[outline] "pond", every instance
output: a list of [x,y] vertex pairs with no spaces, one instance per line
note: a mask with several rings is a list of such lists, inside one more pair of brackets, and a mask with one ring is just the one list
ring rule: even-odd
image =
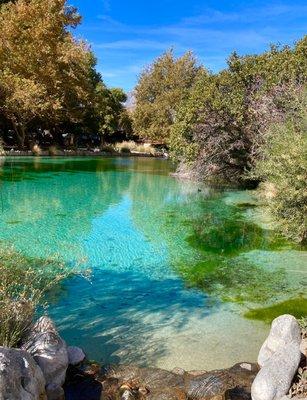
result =
[[79,158],[65,157],[51,158],[3,158],[0,170],[1,199],[0,240],[4,243],[11,243],[25,255],[33,257],[57,257],[69,266],[92,271],[90,279],[79,276],[67,279],[61,291],[53,297],[47,312],[55,321],[67,343],[83,347],[90,358],[105,363],[127,363],[171,369],[177,366],[188,370],[224,368],[240,361],[255,361],[258,351],[268,332],[270,320],[281,313],[307,314],[306,288],[307,252],[280,238],[263,208],[259,206],[253,192],[207,187],[170,177],[173,166],[168,160],[145,158]]

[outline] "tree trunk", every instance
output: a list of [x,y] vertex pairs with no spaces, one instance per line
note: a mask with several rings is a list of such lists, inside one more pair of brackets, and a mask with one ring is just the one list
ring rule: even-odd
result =
[[24,125],[16,122],[16,120],[12,119],[12,124],[15,132],[21,149],[23,149],[25,144],[26,130]]

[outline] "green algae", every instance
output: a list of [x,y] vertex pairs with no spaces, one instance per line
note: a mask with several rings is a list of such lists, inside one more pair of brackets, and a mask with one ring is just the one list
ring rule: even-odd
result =
[[175,268],[184,280],[187,286],[201,289],[213,297],[217,297],[226,302],[234,302],[244,304],[254,304],[261,305],[267,303],[273,299],[277,301],[298,292],[301,288],[300,284],[289,284],[287,271],[283,265],[274,268],[258,263],[256,256],[246,257],[254,251],[280,251],[297,248],[272,230],[265,229],[248,219],[245,213],[245,209],[255,206],[248,203],[234,205],[225,203],[222,195],[206,199],[202,203],[202,211],[189,221],[190,233],[184,240],[199,253],[197,259],[176,263]]
[[280,315],[285,314],[291,314],[297,318],[301,318],[307,316],[307,299],[304,297],[299,297],[297,298],[292,298],[288,300],[267,307],[251,309],[244,314],[245,318],[256,320],[260,320],[269,323],[274,319]]
[[277,250],[281,249],[286,244],[285,240],[272,231],[263,229],[258,225],[246,219],[240,207],[230,205],[214,199],[203,203],[203,215],[199,218],[192,221],[193,230],[191,235],[188,236],[186,240],[191,246],[203,252],[207,252],[219,254],[226,256],[234,256],[254,249]]
[[249,302],[256,303],[264,302],[278,295],[285,294],[289,289],[287,285],[286,274],[283,269],[279,269],[271,271],[252,263],[244,257],[231,259],[215,258],[210,257],[190,267],[181,267],[182,276],[189,282],[189,285],[200,288],[211,295],[218,296],[224,301],[243,303]]

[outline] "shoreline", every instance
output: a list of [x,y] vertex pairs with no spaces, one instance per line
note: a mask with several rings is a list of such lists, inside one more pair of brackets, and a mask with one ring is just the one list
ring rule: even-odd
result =
[[17,151],[5,151],[0,157],[48,157],[52,158],[61,157],[78,157],[82,156],[87,157],[137,157],[156,158],[167,159],[169,158],[160,153],[155,154],[134,152],[126,153],[97,151],[85,150],[58,150],[56,155],[52,155],[47,151],[42,151],[39,155],[34,153],[30,150],[23,150]]

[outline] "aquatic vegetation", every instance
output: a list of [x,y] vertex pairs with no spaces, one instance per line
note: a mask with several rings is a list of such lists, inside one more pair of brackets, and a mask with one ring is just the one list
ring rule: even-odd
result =
[[225,256],[232,256],[255,249],[275,250],[280,248],[287,243],[274,232],[262,229],[259,225],[249,221],[245,218],[240,206],[228,205],[217,199],[203,201],[203,213],[200,218],[192,221],[193,233],[187,239],[189,244],[201,251],[219,254]]
[[251,319],[261,320],[269,323],[278,316],[282,314],[290,314],[298,318],[307,317],[307,299],[304,297],[299,297],[297,298],[293,298],[267,307],[252,309],[244,314],[245,317]]
[[295,288],[290,288],[286,278],[285,270],[281,268],[271,270],[257,264],[243,255],[253,250],[280,250],[289,245],[285,240],[281,238],[273,231],[266,230],[246,218],[242,209],[246,209],[249,205],[244,202],[244,207],[226,204],[223,200],[223,195],[219,198],[207,199],[202,202],[202,213],[189,223],[193,232],[186,239],[189,244],[199,252],[198,259],[187,263],[180,263],[177,268],[187,285],[200,288],[207,293],[220,298],[225,301],[245,303],[262,303],[285,294],[288,290],[291,294]]
[[190,285],[199,287],[211,295],[218,296],[224,301],[241,302],[249,302],[258,303],[264,302],[281,293],[285,294],[288,288],[284,269],[271,271],[267,270],[252,263],[244,257],[229,259],[209,255],[207,258],[191,267],[187,266],[186,268],[182,267],[180,270],[184,277]]
[[[138,362],[164,365],[174,363],[179,344],[184,348],[188,366],[190,349],[200,349],[205,338],[197,332],[207,332],[203,348],[199,354],[199,364],[215,368],[227,361],[256,357],[256,346],[251,346],[247,338],[254,333],[257,343],[261,341],[266,328],[263,323],[255,333],[256,323],[242,315],[250,308],[260,308],[297,296],[296,275],[298,284],[304,285],[304,253],[278,237],[273,230],[263,229],[260,209],[249,204],[256,204],[252,192],[200,186],[192,182],[184,182],[168,177],[173,165],[166,160],[148,158],[48,157],[7,158],[3,166],[5,177],[1,183],[3,203],[0,225],[0,239],[15,244],[24,256],[30,256],[37,260],[56,253],[67,266],[74,266],[78,260],[84,259],[85,268],[92,268],[93,276],[90,282],[78,277],[66,279],[64,284],[52,289],[47,296],[49,314],[57,323],[65,339],[85,348],[90,357],[103,357],[104,362]],[[214,341],[225,341],[226,335],[228,341],[221,360],[215,353]],[[231,351],[243,331],[242,346],[235,356]],[[193,343],[185,345],[184,341],[188,334],[193,336]],[[7,224],[8,221],[21,221],[17,224]]]

